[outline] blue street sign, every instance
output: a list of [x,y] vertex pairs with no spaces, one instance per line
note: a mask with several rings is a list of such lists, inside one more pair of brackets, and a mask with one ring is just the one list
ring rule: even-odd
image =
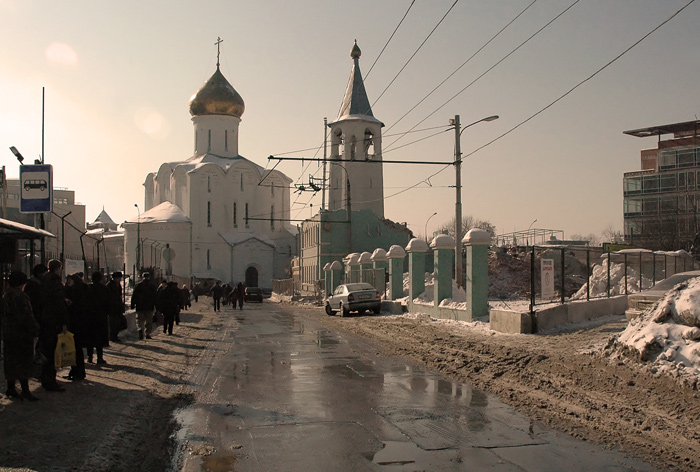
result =
[[53,208],[53,170],[51,165],[24,165],[20,167],[20,213],[32,213],[51,212]]

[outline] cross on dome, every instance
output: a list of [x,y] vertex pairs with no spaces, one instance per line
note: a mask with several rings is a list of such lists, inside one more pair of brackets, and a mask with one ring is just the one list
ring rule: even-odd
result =
[[220,44],[224,41],[219,37],[217,37],[217,42],[216,40],[215,44],[217,47],[217,68],[219,68],[220,64]]

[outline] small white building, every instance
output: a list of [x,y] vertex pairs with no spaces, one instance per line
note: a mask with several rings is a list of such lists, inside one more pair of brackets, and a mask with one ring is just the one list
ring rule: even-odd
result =
[[290,225],[290,187],[293,181],[279,171],[267,170],[240,155],[238,151],[239,126],[245,106],[242,98],[221,73],[217,62],[217,72],[190,98],[189,107],[194,127],[194,154],[187,160],[163,163],[157,171],[146,176],[143,212],[123,224],[126,234],[125,248],[127,272],[136,267],[149,266],[149,253],[154,254],[167,274],[181,277],[212,278],[231,283],[242,282],[248,286],[272,287],[272,278],[289,278],[291,257],[296,254],[296,228]]

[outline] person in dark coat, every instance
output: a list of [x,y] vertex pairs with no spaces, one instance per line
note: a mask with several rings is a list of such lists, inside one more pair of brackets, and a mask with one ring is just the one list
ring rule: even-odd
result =
[[41,283],[41,296],[42,310],[39,322],[40,328],[39,339],[41,352],[46,359],[42,369],[41,378],[42,387],[48,391],[65,391],[56,381],[56,370],[54,364],[54,355],[58,340],[58,334],[67,332],[69,323],[68,312],[68,302],[65,295],[65,288],[61,279],[62,265],[60,261],[54,259],[49,261],[47,273],[42,276]]
[[87,321],[87,355],[88,363],[93,363],[93,353],[96,349],[97,357],[97,364],[106,364],[103,355],[103,348],[109,346],[109,311],[110,307],[109,302],[109,291],[104,283],[104,277],[101,272],[97,271],[91,275],[92,284],[89,287],[88,293],[89,303],[89,315]]
[[25,286],[24,291],[29,297],[31,302],[35,320],[38,322],[40,318],[42,309],[41,298],[41,278],[49,271],[45,264],[38,264],[33,267],[32,274]]
[[83,348],[87,346],[89,337],[88,328],[88,317],[90,316],[89,293],[89,288],[82,278],[82,273],[69,275],[66,279],[66,298],[72,302],[68,308],[69,322],[69,330],[73,333],[76,352],[76,364],[71,368],[70,372],[66,378],[70,380],[77,381],[85,379],[86,375]]
[[164,317],[163,332],[172,335],[175,318],[182,307],[181,302],[181,294],[176,282],[171,281],[167,283],[165,288],[160,292],[158,302],[159,310],[163,313]]
[[[242,310],[244,299],[245,291],[245,287],[240,281],[237,285],[238,296],[238,300],[239,308],[240,309]],[[235,310],[235,305],[234,308]]]
[[[30,299],[23,289],[28,280],[23,272],[11,272],[9,279],[9,286],[3,295],[3,305],[4,369],[7,382],[7,396],[13,398],[20,398],[35,401],[39,399],[30,392],[28,382],[34,362],[34,339],[39,333],[39,326],[34,317]],[[21,394],[17,392],[15,384],[18,379],[22,390]]]
[[137,324],[139,332],[139,339],[151,339],[151,334],[153,327],[153,319],[157,295],[157,290],[151,281],[151,276],[149,272],[144,272],[142,280],[135,287],[131,299],[130,307],[135,310],[137,315]]
[[211,291],[214,305],[214,311],[220,311],[221,309],[220,301],[223,294],[223,289],[219,281],[217,281]]
[[112,280],[107,284],[107,288],[110,294],[109,299],[109,325],[110,329],[109,333],[110,337],[110,341],[119,343],[118,333],[124,328],[125,330],[123,318],[125,310],[122,294],[122,287],[121,283],[122,279],[122,273],[118,271],[112,274]]

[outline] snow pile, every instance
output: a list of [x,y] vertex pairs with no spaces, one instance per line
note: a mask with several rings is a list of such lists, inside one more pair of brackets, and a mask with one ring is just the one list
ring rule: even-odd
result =
[[700,382],[700,279],[692,279],[678,285],[667,292],[665,296],[659,303],[639,317],[631,321],[627,329],[613,339],[605,349],[605,354],[613,358],[630,358],[646,363],[647,370],[654,374],[668,374],[697,389]]
[[[452,297],[443,300],[440,304],[441,307],[446,307],[454,309],[466,309],[466,293],[463,288],[459,288],[454,280],[452,280]],[[434,277],[434,273],[425,273],[425,291],[414,300],[414,303],[420,304],[431,305],[434,303],[434,294],[435,290],[434,286],[435,282]],[[404,277],[404,288],[406,291],[406,295],[408,295],[408,278]]]
[[[610,262],[606,258],[602,263],[594,266],[590,277],[588,283],[583,285],[571,298],[572,300],[585,299],[586,295],[587,286],[590,285],[590,298],[605,296],[607,293],[608,263]],[[621,263],[615,263],[614,261],[610,267],[610,295],[618,295],[625,294],[625,265]],[[627,293],[640,292],[640,283],[643,290],[651,288],[653,284],[651,280],[645,277],[640,277],[638,271],[633,268],[628,266],[627,271]]]

